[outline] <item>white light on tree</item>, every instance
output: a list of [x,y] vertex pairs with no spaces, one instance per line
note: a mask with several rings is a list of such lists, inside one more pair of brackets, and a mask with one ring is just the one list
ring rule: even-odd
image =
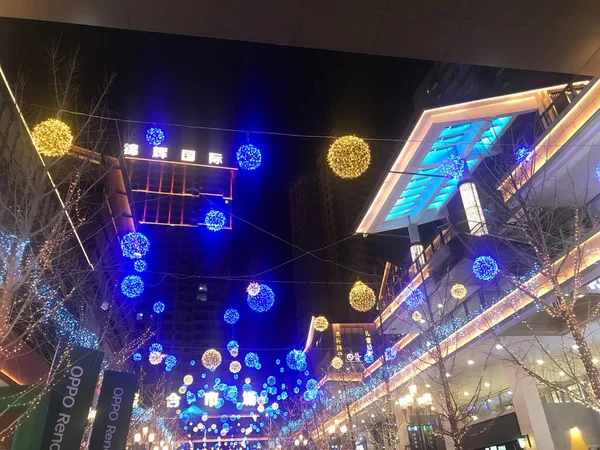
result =
[[471,234],[478,236],[488,234],[488,230],[487,226],[475,184],[469,180],[460,184],[459,189],[469,228]]

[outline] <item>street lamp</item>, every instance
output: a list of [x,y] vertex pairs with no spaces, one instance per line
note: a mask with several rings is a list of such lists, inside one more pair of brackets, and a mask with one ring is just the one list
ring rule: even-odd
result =
[[[428,439],[427,441],[423,432],[423,426],[421,418],[421,410],[430,411],[432,408],[432,396],[428,391],[418,396],[418,389],[416,385],[411,385],[408,387],[409,393],[397,400],[396,403],[402,410],[405,416],[407,423],[409,423],[408,430],[411,431],[415,431],[414,428],[418,429],[418,433],[415,437],[419,442],[415,444],[420,448],[424,448],[426,450],[437,450],[437,446],[434,440]],[[413,421],[417,422],[412,426],[410,425]]]

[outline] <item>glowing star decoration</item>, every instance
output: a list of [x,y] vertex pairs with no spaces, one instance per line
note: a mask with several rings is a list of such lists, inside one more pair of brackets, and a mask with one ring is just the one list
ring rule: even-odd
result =
[[307,364],[306,359],[306,355],[303,351],[299,350],[291,350],[286,357],[286,362],[289,368],[293,370],[302,371],[306,370]]
[[211,231],[215,232],[219,231],[223,229],[226,223],[226,217],[222,212],[217,210],[211,209],[205,216],[204,222],[207,228]]
[[397,349],[393,347],[387,347],[384,352],[384,356],[387,361],[389,361],[394,360],[397,356]]
[[160,314],[164,312],[165,308],[165,304],[161,301],[156,301],[153,306],[153,310],[156,314]]
[[127,143],[124,146],[123,154],[126,156],[138,156],[139,154],[139,144]]
[[228,308],[225,312],[223,317],[225,322],[228,324],[233,325],[239,321],[240,315],[237,309],[232,308]]
[[249,284],[246,290],[246,291],[249,296],[257,296],[260,291],[261,287],[259,283],[253,282]]
[[205,406],[211,407],[215,407],[218,404],[219,400],[219,396],[218,392],[206,392],[204,396],[204,402]]
[[483,281],[488,281],[494,279],[500,269],[495,259],[490,256],[484,255],[476,258],[473,263],[472,270],[474,275],[479,279]]
[[51,157],[59,157],[68,153],[73,143],[73,136],[68,125],[57,119],[50,118],[44,121],[35,126],[32,132],[32,136],[36,147],[40,154]]
[[123,236],[120,243],[122,252],[124,257],[131,259],[139,259],[145,256],[148,252],[150,247],[150,243],[146,236],[141,233],[137,232],[129,232]]
[[168,396],[166,400],[167,402],[167,408],[177,408],[181,405],[180,404],[181,397],[174,392]]
[[373,290],[368,286],[360,281],[357,281],[352,288],[349,295],[349,301],[351,306],[356,310],[362,312],[367,312],[375,306],[376,300],[375,294]]
[[242,404],[245,406],[256,406],[258,399],[257,393],[254,391],[245,391],[242,393],[243,397]]
[[134,262],[134,268],[136,272],[143,272],[147,269],[147,265],[146,261],[139,259]]
[[350,179],[359,177],[368,169],[371,159],[370,149],[368,144],[363,140],[355,136],[345,136],[335,140],[329,149],[327,157],[328,164],[335,174],[342,178]]
[[208,164],[215,165],[223,165],[223,156],[221,153],[209,152]]
[[209,370],[213,371],[217,369],[223,360],[219,351],[213,348],[212,348],[205,351],[202,356],[201,360],[204,367]]
[[331,365],[334,369],[338,370],[341,369],[344,363],[341,357],[335,356],[331,361]]
[[261,150],[250,144],[240,146],[236,153],[236,159],[239,167],[243,170],[254,170],[261,166],[262,159]]
[[168,155],[168,148],[166,147],[161,147],[155,146],[154,148],[153,146],[152,158],[157,159],[166,159]]
[[141,361],[142,357],[141,353],[137,352],[132,355],[132,357],[133,361],[137,362]]
[[241,363],[237,361],[232,361],[229,366],[229,368],[230,372],[236,374],[240,372],[242,368]]
[[452,287],[450,292],[452,297],[459,300],[464,298],[467,294],[467,290],[465,286],[459,283],[455,283]]
[[444,176],[451,179],[458,180],[462,178],[465,173],[467,166],[466,161],[462,158],[456,155],[452,155],[443,161],[439,167],[439,172]]
[[328,327],[329,323],[327,319],[323,316],[319,316],[315,318],[313,325],[314,329],[319,332],[324,332]]
[[529,148],[525,147],[519,147],[515,152],[515,159],[517,163],[529,162],[531,159],[533,153],[532,152]]
[[165,135],[162,129],[157,127],[151,127],[147,129],[145,137],[148,144],[154,146],[158,146],[163,143],[165,139]]
[[186,162],[195,162],[196,158],[196,150],[182,149],[181,154],[181,161]]
[[421,322],[423,319],[422,314],[418,311],[414,311],[412,314],[412,319],[417,322]]
[[246,366],[250,368],[256,368],[256,365],[259,364],[259,359],[257,354],[252,352],[250,352],[245,356],[244,361]]
[[135,298],[140,296],[144,291],[144,283],[140,277],[136,275],[128,275],[122,280],[121,285],[121,292],[126,296],[130,298]]
[[261,313],[268,311],[273,305],[275,300],[275,296],[274,293],[270,287],[264,284],[260,284],[260,289],[258,293],[254,296],[250,295],[247,296],[247,302],[250,308],[255,311]]

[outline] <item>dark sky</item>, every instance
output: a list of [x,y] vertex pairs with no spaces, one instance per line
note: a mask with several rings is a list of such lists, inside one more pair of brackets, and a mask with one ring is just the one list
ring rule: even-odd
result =
[[[117,76],[108,104],[112,115],[119,118],[184,124],[305,134],[355,134],[361,136],[397,138],[401,136],[413,109],[411,95],[432,65],[428,62],[277,46],[8,19],[0,19],[0,62],[13,80],[19,70],[30,75],[24,101],[49,106],[54,106],[48,69],[43,65],[43,47],[60,38],[62,51],[79,48],[83,62],[83,95],[93,91],[107,73],[116,72]],[[291,241],[287,189],[298,172],[314,170],[316,155],[328,145],[324,140],[251,135],[252,142],[262,149],[264,163],[258,173],[240,173],[235,189],[234,214],[286,240]],[[292,256],[291,247],[245,224],[234,221],[232,274],[252,274],[280,264]],[[294,305],[292,285],[275,283],[276,280],[292,280],[292,264],[264,276],[271,281],[279,300],[270,318],[262,318],[254,325],[261,330],[261,341],[272,342],[276,337],[282,347],[294,345],[293,313]],[[236,147],[245,142],[247,136],[205,132],[202,139]],[[373,158],[389,158],[395,144],[373,145]],[[242,291],[245,283],[233,282],[232,290]],[[172,272],[180,272],[179,267],[171,267]]]

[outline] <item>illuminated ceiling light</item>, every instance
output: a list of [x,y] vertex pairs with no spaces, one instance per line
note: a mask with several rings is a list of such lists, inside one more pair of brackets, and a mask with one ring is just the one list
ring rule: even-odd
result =
[[564,376],[567,374],[563,371],[560,371],[559,374],[559,376],[563,377]]
[[208,230],[215,232],[217,232],[223,229],[226,223],[226,218],[223,212],[213,209],[212,209],[205,215],[204,222]]
[[222,362],[222,358],[220,352],[213,348],[205,351],[201,359],[203,366],[207,369],[212,371],[216,370]]
[[38,151],[43,155],[51,157],[59,157],[68,153],[73,143],[73,136],[68,125],[57,119],[48,119],[35,126],[32,132],[33,141]]
[[600,361],[596,358],[593,358],[592,361],[593,364],[596,364]]
[[264,284],[260,284],[260,289],[258,293],[253,296],[249,294],[247,297],[247,302],[250,308],[255,311],[260,313],[268,311],[273,305],[275,300],[275,296],[273,290],[268,286]]
[[323,316],[319,316],[315,318],[313,325],[314,329],[319,332],[324,332],[328,327],[329,323],[327,319]]
[[451,376],[451,374],[450,373],[446,373],[445,375],[447,378]]
[[357,281],[352,288],[349,295],[349,301],[351,306],[356,310],[362,312],[367,312],[375,306],[376,300],[375,294],[373,290],[368,286],[360,281]]
[[467,294],[467,290],[465,286],[459,283],[455,283],[452,287],[450,292],[452,297],[459,300],[464,298]]
[[489,382],[485,382],[484,385],[487,389],[488,388],[490,387],[490,383]]
[[470,394],[468,391],[464,391],[463,394],[465,397],[469,396]]
[[243,170],[254,170],[260,167],[262,160],[262,156],[260,150],[251,144],[247,144],[239,147],[236,153],[236,159],[239,167]]
[[439,303],[438,306],[438,308],[442,308],[445,306],[441,303]]
[[484,255],[476,258],[473,263],[472,268],[473,274],[479,279],[483,281],[488,281],[493,279],[497,275],[499,268],[497,263],[495,259],[490,256]]
[[342,368],[343,364],[343,360],[340,357],[336,356],[331,361],[331,365],[334,369],[338,370]]
[[149,127],[146,132],[145,137],[148,144],[152,146],[158,146],[162,144],[165,140],[165,136],[164,132],[161,128],[157,127]]
[[148,252],[150,247],[150,243],[148,239],[144,234],[137,232],[129,232],[122,237],[120,243],[123,255],[127,258],[132,259],[139,259],[145,256]]
[[255,282],[251,282],[248,286],[246,290],[247,294],[251,296],[255,296],[259,293],[261,288],[259,283]]
[[473,365],[474,363],[474,361],[472,360],[468,360],[468,365]]
[[539,365],[543,365],[544,363],[545,362],[541,359],[537,359],[539,360],[536,360],[536,363]]
[[335,174],[342,178],[350,179],[359,177],[368,169],[371,158],[369,145],[363,140],[355,136],[345,136],[335,140],[328,150],[327,160],[329,165]]
[[140,296],[144,291],[144,282],[139,276],[135,275],[127,275],[122,281],[121,286],[121,290],[124,295],[130,298],[135,298]]
[[225,322],[228,324],[233,325],[239,321],[240,315],[238,310],[234,308],[228,308],[225,312],[223,317]]
[[495,347],[498,351],[499,350],[503,349],[503,346],[500,344],[496,344]]

